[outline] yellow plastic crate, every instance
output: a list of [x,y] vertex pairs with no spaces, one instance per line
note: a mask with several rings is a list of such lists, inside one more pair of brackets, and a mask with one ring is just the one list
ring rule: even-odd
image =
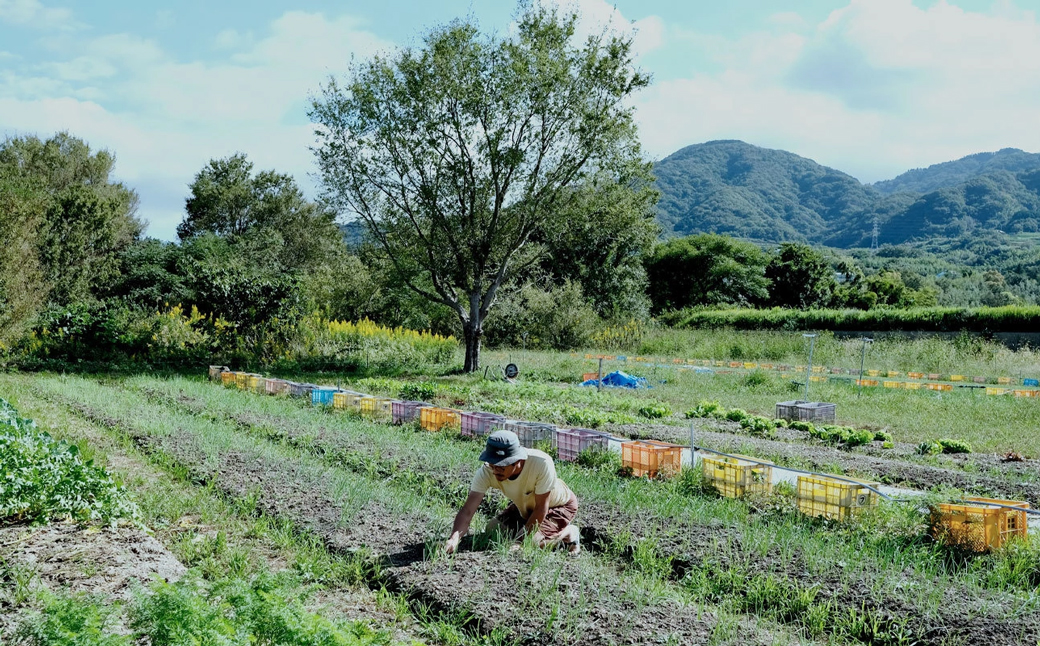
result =
[[248,384],[249,373],[240,372],[235,374],[237,387],[241,389],[245,389]]
[[867,370],[867,375],[871,377],[875,377],[880,376],[880,370]]
[[362,413],[370,415],[390,415],[393,400],[385,397],[365,396],[358,399],[358,407]]
[[452,409],[433,407],[424,407],[420,409],[420,427],[429,431],[439,431],[446,427],[453,426],[461,426],[461,420],[459,412]]
[[722,456],[702,458],[704,480],[716,488],[720,494],[726,497],[738,498],[753,494],[767,493],[771,491],[772,463],[768,461],[755,459],[740,455],[729,457]]
[[879,385],[879,381],[872,379],[858,379],[855,383],[859,386],[866,386],[875,387]]
[[824,372],[825,368],[822,366],[813,366],[812,368],[812,372],[815,373],[820,373]]
[[908,372],[907,375],[909,378],[916,379],[922,379],[926,376],[925,375],[924,373],[916,372]]
[[774,365],[770,363],[764,363],[759,365],[759,367],[764,370],[772,370],[774,367]]
[[227,386],[235,385],[237,380],[237,373],[229,371],[227,371],[220,374],[220,376],[222,385]]
[[921,384],[917,382],[906,382],[904,385],[905,388],[908,389],[916,390],[921,388]]
[[872,482],[850,479],[849,481],[823,476],[799,476],[797,480],[798,507],[801,512],[811,516],[821,516],[833,519],[844,520],[860,513],[864,508],[876,507],[879,495],[869,487],[876,489],[879,485]]
[[359,401],[364,395],[353,392],[338,392],[333,394],[333,408],[342,410],[349,409],[359,409]]
[[941,503],[931,512],[932,532],[934,537],[976,552],[984,552],[998,548],[1014,537],[1026,538],[1028,502],[998,500],[985,498],[969,497],[962,503]]
[[963,381],[965,379],[964,375],[950,375],[950,381],[958,382]]
[[261,382],[263,378],[257,375],[249,375],[247,378],[246,385],[247,389],[253,390],[262,389],[265,387]]
[[662,476],[671,476],[676,474],[681,470],[682,446],[651,440],[622,441],[622,466],[632,469],[632,475],[636,477],[647,476],[651,477]]
[[887,381],[887,380],[883,382],[883,388],[904,388],[904,382],[896,381]]
[[1010,385],[1011,383],[1011,378],[1009,377],[998,377],[997,382],[998,384],[1003,385]]
[[985,391],[987,395],[1005,395],[1008,391],[1007,389],[994,387],[986,387]]
[[748,369],[754,369],[758,368],[758,364],[753,362],[747,362],[743,363],[743,368]]
[[813,382],[825,382],[829,379],[828,378],[827,376],[819,375],[811,375],[810,377],[810,381]]
[[900,377],[902,373],[898,371],[887,371],[887,377],[891,378]]

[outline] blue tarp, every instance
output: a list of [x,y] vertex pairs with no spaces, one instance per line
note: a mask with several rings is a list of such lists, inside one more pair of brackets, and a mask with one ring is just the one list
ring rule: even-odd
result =
[[[632,376],[620,371],[616,371],[603,376],[601,385],[610,387],[639,388],[647,388],[648,384],[646,378]],[[593,379],[582,383],[583,386],[598,386],[597,380]]]

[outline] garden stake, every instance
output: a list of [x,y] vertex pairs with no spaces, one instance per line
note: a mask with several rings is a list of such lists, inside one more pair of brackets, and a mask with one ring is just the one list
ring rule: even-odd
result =
[[866,337],[862,337],[863,344],[861,358],[861,364],[859,372],[859,388],[857,398],[861,397],[863,387],[864,377],[863,370],[864,372],[864,365],[866,348],[868,343],[872,343],[873,339]]
[[804,400],[809,402],[809,384],[811,379],[812,367],[812,360],[816,334],[803,334],[802,336],[810,339],[810,348],[808,360],[807,373],[805,385],[805,393]]

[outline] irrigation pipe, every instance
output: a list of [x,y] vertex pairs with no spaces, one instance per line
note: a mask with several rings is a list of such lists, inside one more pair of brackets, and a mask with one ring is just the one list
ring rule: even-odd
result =
[[[834,479],[856,484],[864,487],[876,493],[883,498],[891,502],[904,503],[910,503],[919,502],[913,499],[894,498],[862,481],[844,476],[814,472],[775,464],[770,462],[758,460],[742,455],[734,455],[702,447],[691,445],[692,455],[696,455],[698,450],[730,458],[765,466],[775,467],[791,472]],[[1024,508],[993,502],[986,502],[987,505],[1022,511],[1027,513],[1040,515],[1040,509]],[[969,504],[976,503],[977,501],[960,500],[951,502]]]

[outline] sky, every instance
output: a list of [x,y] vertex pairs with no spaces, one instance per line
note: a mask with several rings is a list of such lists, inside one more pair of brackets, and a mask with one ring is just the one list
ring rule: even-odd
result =
[[[1040,0],[583,0],[543,0],[579,10],[582,30],[613,29],[633,36],[638,64],[654,81],[633,100],[642,144],[652,159],[661,159],[687,145],[718,139],[739,139],[758,146],[788,150],[869,182],[891,178],[906,170],[1006,147],[1040,150]],[[310,97],[331,77],[345,77],[352,62],[420,43],[424,31],[459,17],[474,17],[484,30],[507,35],[516,9],[511,0],[295,0],[232,0],[153,3],[123,0],[0,0],[0,136],[46,136],[64,130],[116,155],[115,177],[140,193],[139,215],[149,222],[148,235],[173,240],[191,180],[209,160],[243,152],[259,168],[292,174],[311,197],[316,197],[313,128],[306,115]]]

